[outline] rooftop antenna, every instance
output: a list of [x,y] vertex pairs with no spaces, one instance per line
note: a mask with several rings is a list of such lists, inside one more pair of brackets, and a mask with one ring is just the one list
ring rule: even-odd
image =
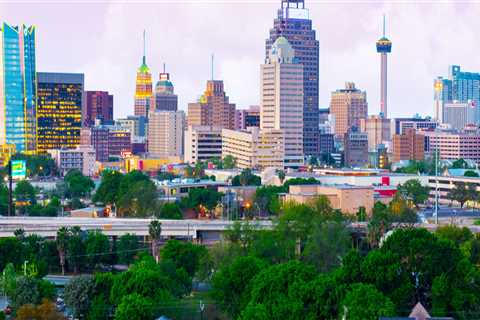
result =
[[211,79],[213,82],[214,78],[214,55],[212,52],[211,57]]
[[146,32],[144,28],[143,35],[143,64],[146,64]]

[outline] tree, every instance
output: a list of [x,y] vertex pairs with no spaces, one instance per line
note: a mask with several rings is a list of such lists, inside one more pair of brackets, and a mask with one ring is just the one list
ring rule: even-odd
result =
[[191,188],[189,191],[188,199],[186,200],[188,208],[193,208],[200,214],[205,214],[204,210],[211,214],[211,211],[216,208],[223,195],[224,194],[213,189],[203,188],[199,189],[195,189]]
[[250,299],[250,293],[253,283],[251,283],[252,279],[260,272],[267,267],[265,262],[257,258],[248,256],[246,257],[237,257],[232,263],[225,266],[215,273],[212,280],[212,296],[222,309],[233,318],[237,318],[240,313],[246,306]]
[[106,264],[112,261],[111,260],[110,243],[108,237],[98,230],[89,231],[86,238],[85,243],[87,259],[87,263],[93,270],[97,264]]
[[369,320],[367,319],[375,320],[385,316],[395,316],[395,311],[394,304],[372,285],[358,283],[353,285],[350,291],[346,295],[342,303],[344,310],[343,315],[345,319],[362,319]]
[[232,169],[236,167],[236,160],[233,156],[229,155],[226,155],[223,159],[223,168],[226,169]]
[[16,185],[14,191],[14,195],[17,201],[18,202],[22,202],[28,204],[35,204],[36,202],[36,191],[34,187],[26,180],[20,180]]
[[199,263],[202,256],[207,254],[207,251],[205,247],[199,245],[195,245],[189,242],[183,242],[176,240],[169,240],[161,250],[161,256],[162,260],[170,260],[174,262],[177,268],[183,268],[187,272],[190,277],[193,277],[197,271],[199,267]]
[[300,262],[294,260],[287,263],[272,266],[261,271],[252,281],[252,287],[249,301],[246,307],[241,314],[241,319],[316,319],[313,315],[307,314],[309,297],[308,293],[308,285],[315,277],[316,273],[312,266],[307,266]]
[[447,196],[452,202],[455,201],[459,203],[462,209],[464,205],[467,201],[476,199],[477,195],[476,194],[476,186],[462,182],[459,181],[454,183],[454,188],[449,191]]
[[[149,217],[155,215],[158,205],[158,192],[154,183],[150,179],[146,180],[141,180],[130,184],[127,191],[123,191],[123,181],[121,187],[117,206],[117,215],[121,216],[144,217]],[[128,173],[123,180],[125,180],[129,180]]]
[[158,264],[159,258],[159,249],[158,249],[160,238],[161,240],[161,230],[162,232],[161,223],[157,220],[153,220],[150,222],[149,229],[149,234],[151,241],[152,250],[152,254],[157,262]]
[[276,215],[280,213],[280,201],[277,194],[284,192],[283,187],[273,186],[262,186],[257,188],[255,192],[254,201],[259,207],[262,213],[266,213],[269,215]]
[[118,254],[119,263],[125,264],[129,264],[133,263],[135,257],[138,253],[139,247],[137,236],[133,234],[124,234],[119,238],[118,247],[117,245],[118,250],[117,254]]
[[323,223],[313,231],[312,237],[307,241],[303,255],[303,259],[310,264],[312,264],[320,272],[329,272],[341,265],[342,259],[345,256],[349,249],[351,240],[350,235],[343,223],[333,222],[327,222]]
[[0,181],[0,215],[7,215],[8,213],[9,196],[9,192],[8,189],[4,183]]
[[69,232],[68,228],[64,227],[61,227],[57,232],[56,240],[56,244],[58,252],[61,267],[62,273],[63,276],[65,274],[66,256],[66,251],[68,243]]
[[286,176],[285,171],[281,170],[277,170],[276,172],[281,184],[283,184],[284,181]]
[[54,161],[48,154],[44,155],[27,155],[22,153],[18,153],[12,156],[12,160],[25,160],[27,168],[27,177],[33,177],[38,176],[43,177],[55,175],[57,173],[57,169]]
[[261,178],[257,176],[252,173],[251,169],[245,169],[243,170],[242,170],[241,174],[236,176],[232,179],[232,185],[235,186],[260,186],[261,184]]
[[157,179],[161,181],[165,180],[169,180],[170,181],[179,177],[175,174],[171,172],[160,170],[157,173]]
[[462,158],[455,160],[452,164],[451,168],[454,169],[468,169],[469,167],[467,162]]
[[176,203],[166,203],[161,206],[160,211],[159,218],[164,219],[171,219],[178,220],[183,219],[183,215],[179,205]]
[[422,186],[418,179],[412,179],[407,181],[402,185],[398,185],[398,191],[407,199],[411,200],[416,207],[418,208],[420,204],[422,204],[428,199],[429,193],[429,186]]
[[21,306],[27,304],[39,304],[42,298],[38,286],[38,280],[32,277],[25,276],[21,276],[16,278],[15,287],[11,296],[9,296],[9,300],[13,308],[17,309]]
[[447,240],[451,241],[460,247],[463,244],[468,241],[473,240],[474,236],[472,232],[466,227],[461,228],[453,225],[447,225],[443,226],[439,226],[435,232],[436,236],[440,239]]
[[85,262],[85,251],[84,234],[82,230],[77,225],[69,229],[69,235],[67,239],[67,258],[69,265],[73,267],[74,274],[78,274],[80,271],[82,266]]
[[74,169],[76,170],[71,170],[65,175],[64,180],[66,187],[66,193],[68,198],[79,197],[84,197],[90,194],[90,192],[95,188],[94,182],[90,178],[83,175],[81,171]]
[[101,182],[94,195],[93,200],[95,202],[101,202],[105,204],[114,204],[118,200],[120,184],[122,180],[123,176],[120,172],[116,171],[108,170],[103,170],[102,175]]
[[70,308],[73,312],[75,317],[84,318],[87,314],[90,309],[91,302],[95,287],[95,280],[93,276],[89,275],[80,275],[72,278],[65,286],[64,297],[66,306]]
[[115,320],[135,320],[154,319],[154,308],[153,304],[151,300],[140,295],[136,293],[134,293],[123,297],[115,312]]
[[32,304],[27,304],[22,306],[17,310],[16,315],[17,313],[16,319],[19,320],[33,320],[31,319],[40,320],[61,320],[66,319],[61,313],[57,311],[55,304],[45,298],[40,305],[36,306]]
[[476,172],[472,170],[467,170],[466,172],[465,170],[464,176],[467,177],[479,177],[479,174]]
[[7,265],[7,264],[11,263],[15,266],[20,266],[23,262],[23,247],[21,242],[18,238],[12,237],[7,238],[0,238],[0,270],[3,270]]

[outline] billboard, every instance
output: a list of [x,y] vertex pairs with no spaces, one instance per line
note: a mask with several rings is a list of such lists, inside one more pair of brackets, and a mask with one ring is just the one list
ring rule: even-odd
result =
[[11,173],[12,179],[16,180],[21,179],[25,179],[26,177],[26,161],[24,160],[12,160],[11,163]]

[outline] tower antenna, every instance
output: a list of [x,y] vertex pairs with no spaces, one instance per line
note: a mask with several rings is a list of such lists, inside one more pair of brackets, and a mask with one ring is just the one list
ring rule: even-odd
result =
[[212,52],[211,57],[211,79],[213,82],[214,78],[214,55]]
[[163,63],[163,73],[166,73],[166,65],[167,64]]
[[146,32],[144,28],[143,35],[143,64],[146,64]]
[[386,16],[387,15],[383,14],[383,37],[385,37],[386,31]]

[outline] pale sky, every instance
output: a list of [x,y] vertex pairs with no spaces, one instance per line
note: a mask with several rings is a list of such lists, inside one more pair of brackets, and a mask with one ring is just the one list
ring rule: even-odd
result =
[[[85,74],[86,90],[107,90],[114,94],[115,118],[133,114],[133,102],[136,69],[141,64],[143,28],[147,33],[147,63],[152,71],[155,84],[165,62],[179,98],[179,108],[185,110],[189,102],[194,102],[204,91],[206,80],[210,78],[210,54],[215,53],[215,78],[223,80],[229,99],[241,109],[259,103],[259,70],[264,58],[265,39],[272,24],[281,0],[174,0],[106,1],[96,0],[70,1],[0,0],[0,17],[10,24],[34,24],[37,28],[37,71],[60,72],[81,72]],[[446,76],[450,64],[459,64],[464,70],[480,71],[480,60],[478,56],[480,21],[480,1],[405,1],[305,0],[320,44],[320,107],[328,107],[330,92],[343,87],[345,81],[354,81],[358,88],[367,91],[370,115],[379,113],[379,78],[380,58],[375,49],[375,42],[381,35],[381,21],[383,12],[387,15],[387,36],[393,41],[393,49],[389,57],[389,116],[410,116],[417,112],[424,115],[433,113],[433,79],[440,74]]]

